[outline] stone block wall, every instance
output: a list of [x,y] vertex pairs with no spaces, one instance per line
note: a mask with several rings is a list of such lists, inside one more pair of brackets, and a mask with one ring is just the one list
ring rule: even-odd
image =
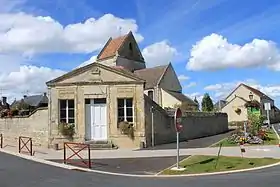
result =
[[[215,113],[193,112],[184,112],[182,120],[183,129],[180,135],[180,140],[188,140],[203,137],[219,134],[228,131],[228,123],[227,114],[223,113]],[[174,125],[174,119],[173,115],[175,111],[171,111],[167,112],[157,105],[157,104],[147,97],[145,97],[145,103],[146,117],[145,121],[146,123],[146,146],[151,146],[152,136],[152,114],[149,110],[153,105],[154,111],[153,110],[154,125],[154,129],[155,145],[174,142],[176,141],[176,133]]]
[[15,143],[16,146],[18,141],[19,136],[24,136],[31,137],[33,141],[33,145],[44,146],[48,147],[48,109],[46,108],[39,108],[30,115],[31,116],[22,117],[4,118],[0,118],[0,133],[2,133],[4,137],[4,141]]

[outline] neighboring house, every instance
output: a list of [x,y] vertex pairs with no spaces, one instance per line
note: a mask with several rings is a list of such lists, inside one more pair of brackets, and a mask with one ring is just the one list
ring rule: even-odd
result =
[[191,99],[186,96],[182,93],[182,88],[180,83],[171,63],[167,64],[169,65],[158,66],[156,67],[143,69],[135,71],[134,73],[139,77],[146,81],[145,84],[144,89],[144,93],[147,95],[158,104],[163,108],[172,108],[177,105],[187,104],[189,106],[190,110],[194,110],[198,107],[196,103]]
[[20,109],[20,107],[24,106],[28,108],[29,111],[31,111],[37,108],[42,107],[47,107],[48,105],[48,98],[45,92],[44,94],[40,95],[32,95],[30,96],[24,95],[22,99],[17,101],[16,100],[11,104],[11,108]]
[[264,108],[264,103],[270,103],[271,105],[270,118],[271,119],[275,118],[275,112],[276,108],[274,104],[274,100],[260,91],[256,89],[242,83],[236,88],[225,98],[225,102],[223,108],[222,106],[221,112],[227,113],[229,122],[238,121],[246,121],[248,118],[248,114],[250,113],[254,113],[258,115],[261,115],[266,116],[266,112]]
[[[147,114],[151,112],[144,109],[147,101],[144,96],[145,92],[157,102],[162,107],[169,106],[186,101],[192,102],[181,93],[181,86],[171,64],[153,68],[147,68],[144,59],[132,33],[114,39],[110,38],[97,57],[97,61],[88,65],[74,70],[46,83],[49,90],[49,110],[51,130],[51,135],[55,141],[62,140],[57,130],[58,124],[63,122],[75,124],[75,128],[76,132],[75,137],[79,141],[112,141],[120,147],[139,147],[141,142],[147,143],[148,133],[145,121],[151,119],[146,119]],[[133,125],[135,132],[135,136],[134,141],[130,141],[126,135],[121,134],[119,127],[119,122],[126,121]],[[153,91],[152,95],[149,91]]]

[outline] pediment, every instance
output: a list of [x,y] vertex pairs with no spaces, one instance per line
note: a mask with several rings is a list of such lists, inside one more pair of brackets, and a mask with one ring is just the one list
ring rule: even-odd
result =
[[96,63],[93,63],[95,64],[86,67],[86,68],[74,70],[74,71],[64,75],[60,77],[55,80],[49,82],[51,82],[57,84],[79,83],[88,83],[92,82],[94,83],[119,82],[132,82],[141,81],[138,77],[134,77],[132,73],[126,73],[125,71],[116,69],[109,67]]

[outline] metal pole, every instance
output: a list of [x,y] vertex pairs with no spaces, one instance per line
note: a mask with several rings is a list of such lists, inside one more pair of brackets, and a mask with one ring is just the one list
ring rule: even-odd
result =
[[152,147],[154,147],[154,117],[153,113],[154,115],[153,110],[153,105],[151,108],[152,117],[152,121],[151,119],[152,123]]
[[179,170],[179,132],[177,132],[177,167]]
[[88,165],[91,170],[91,156],[90,149],[90,145],[88,145],[88,160],[89,164]]

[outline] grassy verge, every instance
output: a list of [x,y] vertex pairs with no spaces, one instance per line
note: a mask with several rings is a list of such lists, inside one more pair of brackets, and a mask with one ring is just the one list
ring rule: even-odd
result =
[[[272,129],[268,131],[267,132],[269,139],[270,140],[266,140],[265,139],[264,144],[260,144],[263,145],[278,145],[279,141],[276,134],[275,133]],[[228,138],[226,138],[222,140],[221,141],[216,143],[217,144],[215,144],[210,147],[217,147],[221,144],[219,143],[223,143],[223,147],[238,146],[238,144],[230,142],[229,140],[228,142]],[[255,144],[251,144],[253,145],[248,145],[250,146],[257,145]]]
[[252,158],[232,157],[220,156],[216,168],[215,167],[217,159],[217,156],[200,156],[196,155],[198,156],[193,156],[188,159],[182,161],[180,164],[181,167],[185,167],[187,169],[184,171],[174,171],[170,169],[167,169],[162,172],[161,175],[187,174],[204,173],[214,172],[225,171],[242,169],[246,169],[256,167],[272,164],[279,162],[280,160],[276,159],[268,158]]

